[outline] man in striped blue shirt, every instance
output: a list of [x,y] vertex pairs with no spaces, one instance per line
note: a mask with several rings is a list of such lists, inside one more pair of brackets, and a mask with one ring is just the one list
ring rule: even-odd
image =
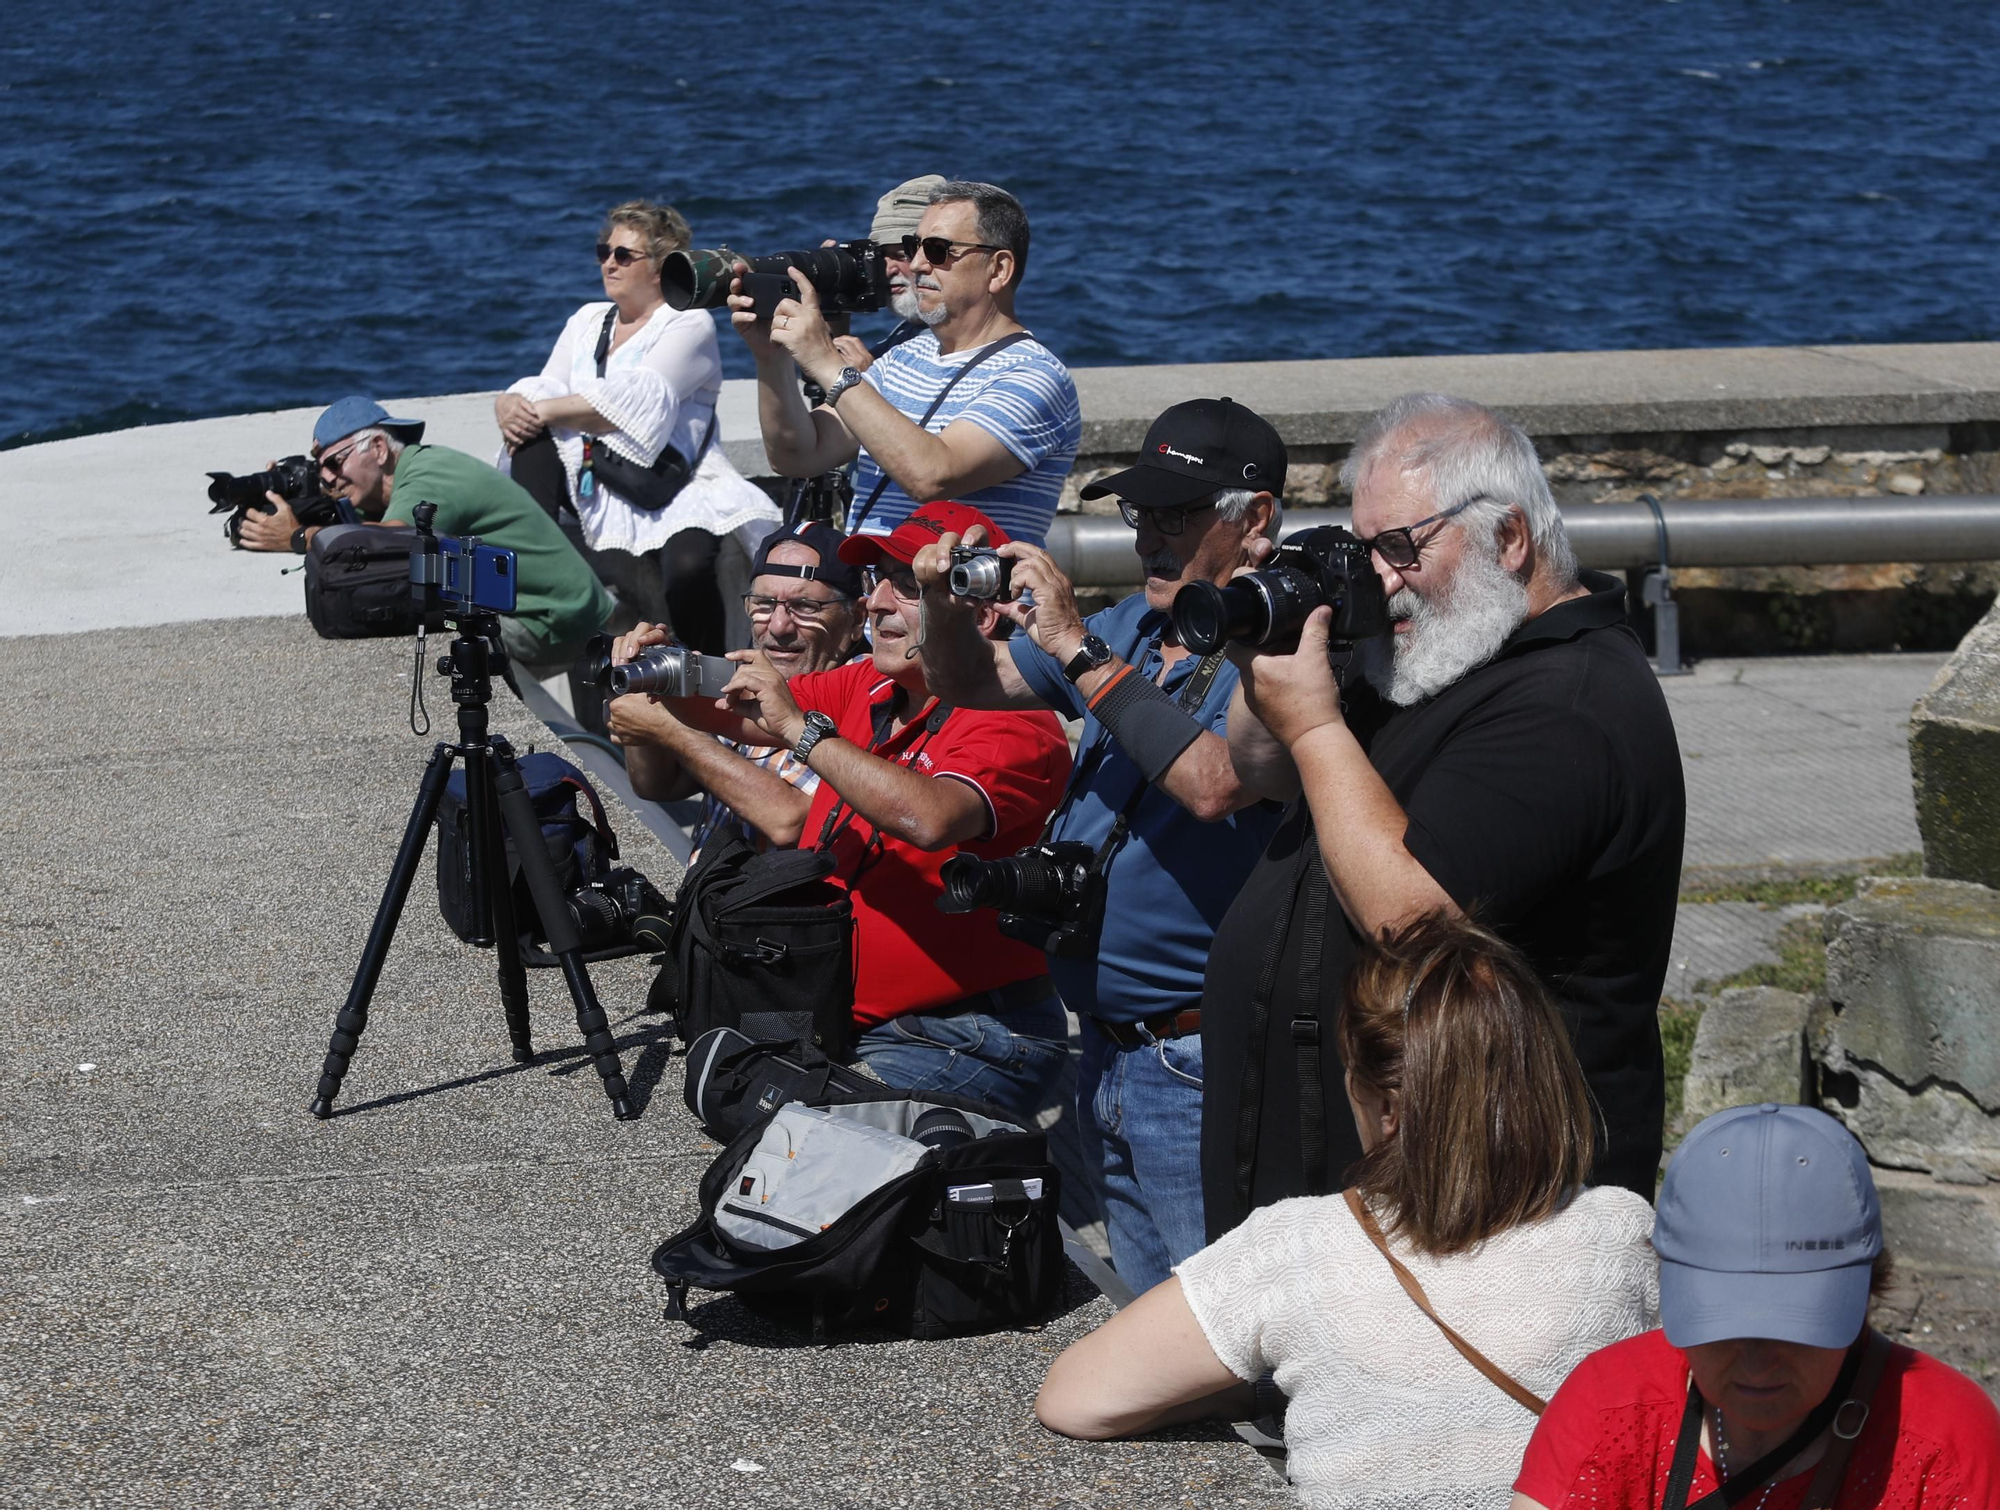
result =
[[[945,498],[976,505],[1013,538],[1042,543],[1081,442],[1081,415],[1075,384],[1067,368],[1014,318],[1014,302],[1028,259],[1029,223],[1018,201],[996,185],[954,180],[935,189],[916,234],[906,238],[917,316],[929,329],[888,351],[862,375],[837,351],[810,283],[795,275],[801,297],[780,301],[768,322],[758,321],[747,295],[731,296],[732,320],[757,360],[761,433],[769,460],[784,476],[811,477],[857,460],[853,530],[886,536],[921,503]],[[825,404],[809,410],[795,379],[794,366],[827,394]]]

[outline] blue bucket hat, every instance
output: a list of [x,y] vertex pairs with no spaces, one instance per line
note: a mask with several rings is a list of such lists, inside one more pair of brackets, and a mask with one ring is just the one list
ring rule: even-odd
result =
[[1727,1109],[1700,1122],[1676,1151],[1659,1190],[1652,1243],[1660,1259],[1660,1310],[1667,1338],[1677,1349],[1737,1338],[1766,1338],[1825,1348],[1846,1348],[1859,1335],[1866,1317],[1873,1262],[1882,1250],[1881,1208],[1865,1153],[1857,1140],[1833,1118],[1813,1108],[1767,1104]]
[[316,421],[313,432],[314,450],[320,450],[362,429],[373,428],[403,432],[400,438],[412,444],[420,439],[425,427],[425,421],[391,417],[379,403],[362,395],[352,395],[332,403]]

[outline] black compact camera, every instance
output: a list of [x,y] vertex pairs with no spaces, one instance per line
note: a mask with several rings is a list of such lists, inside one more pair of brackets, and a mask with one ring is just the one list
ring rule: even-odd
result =
[[939,873],[945,889],[937,904],[940,911],[959,915],[983,906],[999,909],[999,931],[1061,958],[1092,958],[1096,952],[1105,912],[1106,884],[1094,847],[1082,842],[1058,841],[1028,847],[1007,858],[989,861],[961,854],[947,861]]
[[1309,614],[1324,603],[1334,608],[1329,644],[1340,650],[1391,631],[1386,599],[1365,545],[1347,530],[1337,526],[1322,526],[1300,532],[1278,546],[1262,569],[1239,576],[1224,586],[1195,581],[1179,589],[1170,612],[1180,642],[1203,656],[1231,641],[1253,645],[1280,644],[1296,638]]
[[955,546],[950,551],[949,589],[955,596],[984,600],[1005,600],[1011,597],[1011,576],[1014,560],[1000,555],[994,548]]
[[318,464],[308,456],[294,455],[284,458],[266,471],[239,476],[217,471],[208,472],[211,514],[230,513],[223,529],[233,548],[243,549],[239,535],[246,514],[253,509],[268,515],[277,512],[265,494],[275,493],[289,504],[302,527],[360,522],[351,507],[321,490]]
[[569,896],[568,903],[585,951],[596,951],[630,945],[647,952],[665,952],[671,924],[671,905],[643,874],[627,866],[612,869],[604,881],[580,887]]
[[667,304],[676,309],[723,307],[730,292],[734,265],[739,259],[749,266],[741,291],[752,297],[757,317],[768,319],[780,301],[799,296],[787,269],[797,268],[817,291],[822,311],[828,315],[874,312],[889,303],[889,279],[882,246],[866,239],[806,250],[784,251],[764,256],[742,256],[728,248],[679,250],[666,256],[661,269],[662,293]]

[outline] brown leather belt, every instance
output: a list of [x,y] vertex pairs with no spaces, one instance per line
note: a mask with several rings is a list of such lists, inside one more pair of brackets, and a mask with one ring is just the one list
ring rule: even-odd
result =
[[1090,1019],[1094,1027],[1105,1037],[1122,1049],[1141,1047],[1149,1043],[1200,1033],[1200,1009],[1187,1009],[1178,1012],[1166,1013],[1135,1023],[1116,1023],[1094,1018]]

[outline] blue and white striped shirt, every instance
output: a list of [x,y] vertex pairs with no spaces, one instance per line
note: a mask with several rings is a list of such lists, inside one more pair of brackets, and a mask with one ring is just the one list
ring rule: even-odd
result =
[[[956,420],[968,420],[996,438],[1027,469],[1008,480],[957,498],[982,510],[1013,538],[1042,544],[1081,443],[1081,413],[1076,387],[1068,369],[1045,347],[1031,337],[988,358],[956,385],[927,426],[935,434]],[[954,373],[979,349],[942,355],[934,333],[929,330],[883,354],[864,375],[900,411],[916,423]],[[914,500],[891,479],[862,527],[869,535],[888,534],[924,500]],[[883,474],[864,448],[856,463],[853,482],[856,507],[866,500]]]

